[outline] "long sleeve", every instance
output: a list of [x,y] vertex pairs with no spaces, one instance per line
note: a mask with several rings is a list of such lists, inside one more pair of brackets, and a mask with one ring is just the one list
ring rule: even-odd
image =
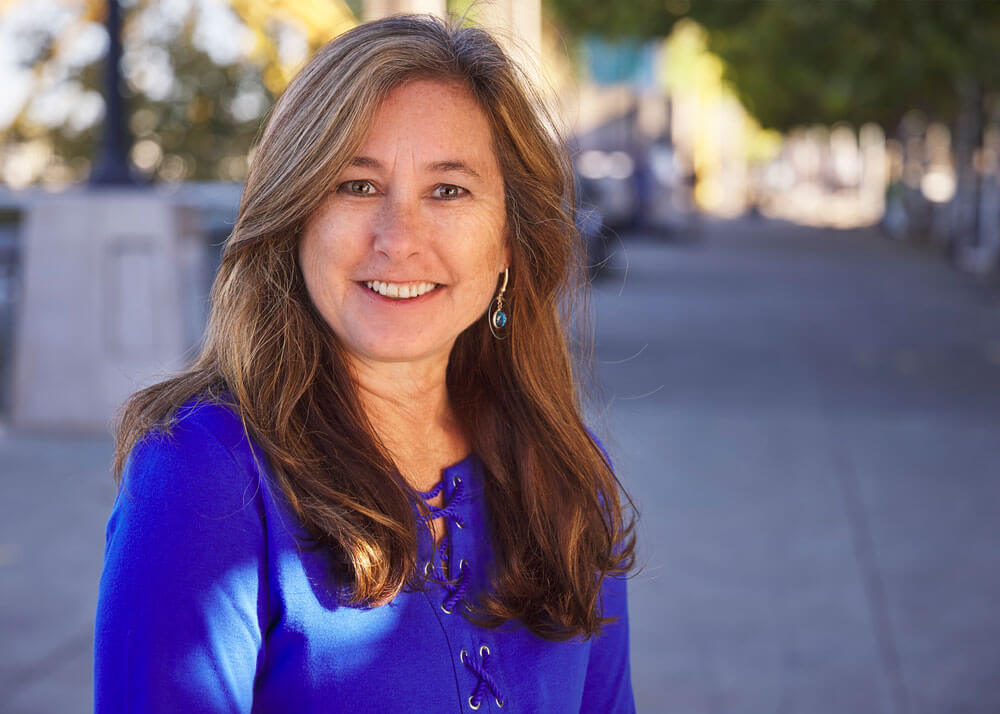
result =
[[[627,580],[622,577],[607,577],[602,588],[602,614],[606,617],[618,617],[615,622],[606,626],[593,643],[590,654],[581,709],[581,713],[589,712],[604,714],[622,714],[635,712],[634,697],[631,682],[629,643],[629,627],[627,597]],[[593,431],[587,430],[595,443],[613,469],[610,456],[601,441]]]
[[257,472],[240,465],[218,435],[206,427],[196,411],[176,425],[171,436],[150,435],[133,450],[121,490],[108,523],[104,569],[101,577],[95,635],[95,710],[98,714],[172,712],[251,712],[254,684],[262,653],[262,624],[267,622],[266,538],[262,497]]
[[627,601],[627,582],[624,578],[610,577],[605,580],[602,593],[604,616],[614,616],[618,618],[614,623],[607,625],[595,639],[591,647],[580,713],[589,712],[596,714],[624,714],[636,712],[631,681],[629,650],[629,627]]

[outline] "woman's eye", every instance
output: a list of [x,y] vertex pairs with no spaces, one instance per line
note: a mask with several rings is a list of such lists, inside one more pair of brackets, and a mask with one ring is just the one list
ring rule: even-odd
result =
[[374,193],[374,186],[368,180],[350,180],[340,185],[339,190],[346,193],[357,195],[369,195]]
[[460,197],[466,192],[464,188],[452,185],[445,184],[438,186],[435,190],[436,197],[446,199],[452,199]]

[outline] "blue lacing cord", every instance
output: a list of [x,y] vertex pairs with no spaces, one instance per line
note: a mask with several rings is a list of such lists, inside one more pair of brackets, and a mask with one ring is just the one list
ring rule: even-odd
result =
[[[446,582],[441,584],[448,594],[441,606],[442,610],[449,614],[453,611],[458,602],[464,597],[469,587],[471,577],[471,573],[465,560],[460,561],[457,575],[453,574],[448,555],[449,539],[445,535],[441,540],[438,549],[438,558],[441,562],[443,579],[455,581],[453,585]],[[459,479],[455,483],[455,489],[449,502],[443,507],[428,506],[431,514],[424,519],[428,523],[438,518],[450,518],[460,527],[464,528],[465,522],[456,512],[463,499],[464,482]],[[436,496],[442,491],[444,484],[443,478],[430,492],[418,492],[421,497],[427,500]]]
[[504,706],[505,701],[499,691],[498,686],[486,669],[490,656],[490,650],[485,644],[479,648],[479,661],[462,649],[461,658],[466,667],[476,675],[478,680],[472,695],[468,699],[470,708],[477,709],[481,706],[485,690],[489,690],[500,707]]
[[[443,611],[450,614],[458,603],[463,599],[469,587],[471,579],[471,570],[464,559],[459,561],[457,577],[453,574],[448,554],[450,540],[446,534],[440,541],[437,552],[445,582],[441,584],[448,594],[441,606]],[[474,710],[480,707],[486,690],[493,694],[499,708],[505,705],[497,684],[485,669],[490,655],[489,649],[485,644],[479,648],[479,657],[478,661],[464,650],[460,653],[462,661],[477,677],[477,683],[472,695],[468,699],[469,706]],[[438,518],[450,518],[461,528],[465,527],[464,520],[456,512],[463,499],[464,482],[458,478],[455,482],[455,489],[449,502],[440,508],[428,505],[429,515],[423,518],[428,523]],[[434,498],[442,491],[444,484],[443,478],[430,492],[417,492],[425,501]]]
[[469,587],[471,576],[471,572],[466,561],[461,560],[459,564],[459,572],[457,579],[450,575],[450,563],[449,563],[447,576],[449,580],[456,580],[454,587],[446,582],[442,583],[442,587],[448,592],[448,595],[441,605],[442,610],[449,614],[453,611],[458,602],[463,599]]
[[461,500],[460,496],[462,491],[462,482],[459,482],[451,499],[445,507],[439,508],[432,506],[428,506],[430,513],[428,520],[432,520],[441,517],[450,517],[459,522],[461,527],[464,527],[464,522],[456,513]]
[[442,490],[444,486],[444,478],[438,482],[438,483],[431,491],[425,492],[417,491],[418,495],[420,495],[424,500],[428,500],[437,496]]

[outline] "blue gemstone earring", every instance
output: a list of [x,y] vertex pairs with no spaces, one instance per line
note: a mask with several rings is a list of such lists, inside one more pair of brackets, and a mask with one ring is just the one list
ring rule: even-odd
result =
[[494,299],[489,315],[489,324],[491,332],[496,339],[505,339],[505,336],[498,334],[497,330],[503,329],[508,323],[508,316],[504,310],[504,302],[503,297],[508,284],[509,269],[505,268],[503,275],[503,281],[498,294]]

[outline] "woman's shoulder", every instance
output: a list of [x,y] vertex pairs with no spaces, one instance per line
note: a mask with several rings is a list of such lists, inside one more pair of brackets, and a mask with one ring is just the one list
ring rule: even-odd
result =
[[209,699],[235,712],[238,698],[248,712],[263,628],[268,619],[267,573],[268,533],[261,484],[256,472],[246,467],[240,418],[223,404],[189,401],[174,413],[167,428],[148,431],[133,448],[126,465],[121,488],[107,524],[95,630],[95,676],[98,711],[204,711]]
[[168,438],[173,435],[177,440],[197,441],[212,440],[235,455],[254,448],[239,414],[237,405],[228,396],[210,398],[206,397],[193,397],[180,406],[171,420],[167,434]]
[[195,396],[187,400],[161,422],[144,434],[133,447],[131,458],[153,454],[167,453],[177,457],[187,457],[197,458],[202,451],[220,448],[235,454],[252,448],[235,404],[226,398]]
[[260,487],[259,466],[260,456],[247,434],[233,404],[222,400],[192,398],[180,406],[166,425],[149,431],[136,443],[128,459],[123,476],[120,495],[132,500],[183,507],[197,505],[199,509],[221,513],[228,512],[234,507],[247,505],[247,501]]

